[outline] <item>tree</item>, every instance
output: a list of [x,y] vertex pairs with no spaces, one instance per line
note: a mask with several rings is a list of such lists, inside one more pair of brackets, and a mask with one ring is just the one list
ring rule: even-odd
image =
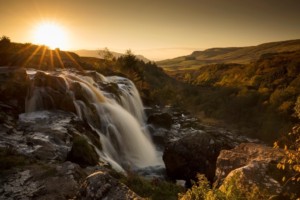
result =
[[122,67],[123,70],[128,71],[136,71],[137,65],[136,67],[137,62],[137,58],[136,57],[129,48],[128,50],[126,50],[125,56],[121,56],[123,57],[123,62],[124,60]]
[[4,48],[10,47],[8,46],[12,43],[11,42],[10,38],[6,36],[2,36],[0,40],[0,47],[1,49]]
[[103,57],[104,60],[108,61],[112,61],[114,58],[114,56],[112,52],[106,47],[105,47],[103,51],[99,51],[99,53],[98,54]]
[[111,52],[106,46],[103,51],[99,51],[98,53],[102,58],[103,56],[104,62],[105,67],[112,67],[113,69],[115,62],[114,64],[115,58],[112,52]]

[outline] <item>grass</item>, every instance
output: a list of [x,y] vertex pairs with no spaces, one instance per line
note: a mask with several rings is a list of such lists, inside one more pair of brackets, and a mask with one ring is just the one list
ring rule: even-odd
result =
[[185,191],[184,187],[179,186],[172,182],[167,181],[158,179],[148,180],[138,175],[131,173],[129,173],[127,177],[116,172],[112,172],[111,175],[118,179],[136,193],[140,196],[147,199],[156,200],[177,200],[178,198],[178,194]]

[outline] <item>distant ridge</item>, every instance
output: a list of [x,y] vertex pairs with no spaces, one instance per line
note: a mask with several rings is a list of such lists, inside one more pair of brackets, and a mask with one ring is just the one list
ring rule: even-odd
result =
[[209,64],[224,63],[229,63],[246,64],[251,62],[251,61],[259,59],[262,55],[267,54],[273,53],[288,52],[300,50],[300,39],[293,40],[274,42],[261,44],[256,46],[240,47],[216,48],[212,48],[202,51],[195,51],[190,55],[178,57],[173,59],[169,59],[157,62],[157,64],[167,70],[171,70],[171,71],[175,70],[188,69],[198,68],[205,65]]
[[[103,54],[104,50],[87,50],[81,49],[83,50],[78,50],[72,51],[82,57],[88,57],[103,58]],[[136,55],[137,58],[144,61],[144,62],[148,62],[151,61],[142,55]],[[117,58],[123,55],[124,55],[124,54],[116,52],[111,51],[112,55]]]

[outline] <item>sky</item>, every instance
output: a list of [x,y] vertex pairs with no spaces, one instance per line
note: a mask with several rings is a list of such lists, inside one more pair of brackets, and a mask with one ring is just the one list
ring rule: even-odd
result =
[[250,46],[268,42],[295,39],[300,39],[300,0],[295,0],[0,0],[0,34],[10,37],[12,41],[24,43],[28,42],[35,43],[34,32],[39,24],[49,21],[59,25],[63,29],[65,36],[65,43],[64,50],[91,49],[100,49],[107,47],[111,50],[123,53],[126,49],[130,49],[137,54],[142,54],[151,60],[159,60],[189,54],[193,51],[216,47]]

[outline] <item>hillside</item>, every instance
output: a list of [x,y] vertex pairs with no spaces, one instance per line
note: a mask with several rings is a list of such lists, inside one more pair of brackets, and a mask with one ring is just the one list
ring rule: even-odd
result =
[[[73,52],[79,55],[79,56],[86,57],[103,58],[104,52],[104,50],[87,50],[81,49],[83,50],[76,50]],[[144,62],[148,62],[151,61],[142,55],[136,55],[137,58],[144,61]],[[123,54],[124,56],[124,54],[116,52],[111,51],[112,55],[116,58],[118,58],[122,56]]]
[[185,94],[186,105],[191,105],[190,108],[194,113],[202,113],[203,116],[221,120],[230,126],[239,129],[244,133],[248,132],[248,134],[262,139],[266,141],[271,141],[284,134],[294,122],[293,116],[295,103],[297,98],[300,93],[300,51],[289,52],[266,54],[248,64],[210,64],[194,70],[181,70],[170,72],[174,78],[187,84]]
[[196,69],[208,64],[225,63],[247,64],[254,60],[259,59],[262,55],[271,53],[288,52],[293,51],[300,50],[300,39],[294,40],[275,42],[267,43],[255,46],[245,47],[240,47],[218,48],[213,48],[202,51],[196,51],[189,55],[161,61],[156,63],[163,68],[168,71],[172,71],[190,69]]

